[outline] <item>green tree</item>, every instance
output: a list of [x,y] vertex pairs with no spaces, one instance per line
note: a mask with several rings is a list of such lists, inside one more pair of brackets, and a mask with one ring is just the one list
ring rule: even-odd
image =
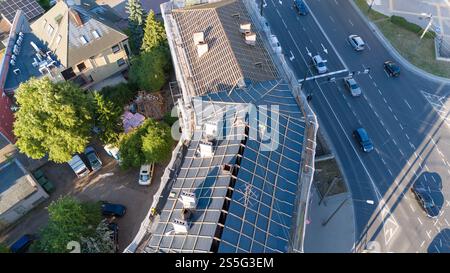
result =
[[147,119],[140,127],[129,133],[124,135],[119,143],[119,147],[122,163],[122,167],[126,169],[132,167],[138,167],[144,164],[151,163],[159,163],[167,159],[170,154],[173,141],[171,135],[170,127],[163,123],[157,122],[151,119]]
[[0,253],[9,253],[10,251],[8,246],[2,243],[0,243]]
[[47,11],[51,8],[50,1],[51,0],[38,0],[39,5],[46,11]]
[[125,8],[128,15],[128,26],[131,33],[130,42],[131,49],[133,53],[138,54],[140,50],[143,36],[143,29],[145,13],[142,7],[141,0],[128,0]]
[[147,17],[144,32],[143,43],[142,41],[141,51],[146,52],[151,52],[152,50],[161,46],[166,46],[167,39],[164,27],[162,23],[156,20],[153,10],[150,11]]
[[101,132],[100,135],[100,139],[106,144],[113,144],[117,142],[119,138],[119,133],[123,132],[123,128],[121,122],[122,108],[116,105],[111,101],[105,99],[104,96],[97,92],[93,94],[96,104],[96,113],[97,127],[99,127]]
[[145,161],[148,163],[155,163],[162,162],[167,159],[170,154],[172,146],[172,139],[170,127],[163,123],[159,123],[150,119],[147,122],[145,129],[146,129],[145,133],[142,137],[142,151],[144,155]]
[[50,79],[46,78],[38,79],[33,78],[28,81],[20,85],[16,92],[16,98],[20,109],[15,113],[14,132],[17,138],[16,144],[20,151],[32,158],[37,159],[41,158],[48,154],[50,160],[60,163],[69,161],[74,153],[83,151],[85,147],[89,142],[93,119],[92,115],[93,111],[93,102],[92,97],[70,82],[65,82],[53,83]]
[[96,229],[102,218],[100,211],[100,205],[97,203],[82,203],[70,196],[66,196],[52,202],[48,207],[49,219],[47,226],[42,229],[39,234],[39,239],[32,246],[32,252],[59,253],[68,252],[67,244],[72,241],[81,242],[82,237],[90,237],[95,236]]
[[133,58],[131,62],[130,75],[130,80],[138,86],[140,90],[145,90],[150,92],[159,90],[163,87],[166,82],[169,69],[170,69],[169,56],[167,48],[163,47],[159,47],[154,49],[150,52],[143,53],[139,56]]

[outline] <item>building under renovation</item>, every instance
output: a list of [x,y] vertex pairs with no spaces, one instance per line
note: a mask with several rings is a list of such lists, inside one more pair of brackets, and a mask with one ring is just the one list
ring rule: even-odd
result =
[[281,77],[272,57],[277,50],[270,47],[270,43],[254,23],[246,2],[239,0],[218,1],[173,1],[162,4],[161,8],[179,86],[182,92],[178,105],[182,133],[179,144],[163,177],[160,191],[148,219],[144,220],[141,231],[126,251],[149,252],[221,252],[230,253],[243,252],[262,253],[302,251],[303,218],[306,210],[301,197],[309,190],[310,182],[302,184],[303,147],[307,128],[304,115],[287,81]]

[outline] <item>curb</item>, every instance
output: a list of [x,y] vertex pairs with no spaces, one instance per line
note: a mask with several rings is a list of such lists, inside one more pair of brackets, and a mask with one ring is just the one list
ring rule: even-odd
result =
[[359,7],[354,3],[354,0],[349,0],[350,3],[363,20],[377,37],[379,40],[395,59],[404,66],[413,72],[434,82],[450,84],[450,79],[434,75],[428,72],[423,70],[412,64],[401,55],[386,38],[375,24],[370,21],[367,16],[363,14]]

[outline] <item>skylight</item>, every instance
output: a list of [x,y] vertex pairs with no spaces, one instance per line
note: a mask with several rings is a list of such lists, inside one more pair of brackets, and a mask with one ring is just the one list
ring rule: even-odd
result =
[[80,41],[81,41],[83,45],[87,44],[88,42],[87,38],[83,35],[84,36],[80,36]]

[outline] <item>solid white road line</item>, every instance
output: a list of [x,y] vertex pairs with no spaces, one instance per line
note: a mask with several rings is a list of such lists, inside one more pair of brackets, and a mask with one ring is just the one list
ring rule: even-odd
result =
[[412,110],[412,108],[406,100],[405,98],[404,101],[410,110]]
[[394,118],[397,122],[398,120],[398,119],[396,115],[394,115]]

